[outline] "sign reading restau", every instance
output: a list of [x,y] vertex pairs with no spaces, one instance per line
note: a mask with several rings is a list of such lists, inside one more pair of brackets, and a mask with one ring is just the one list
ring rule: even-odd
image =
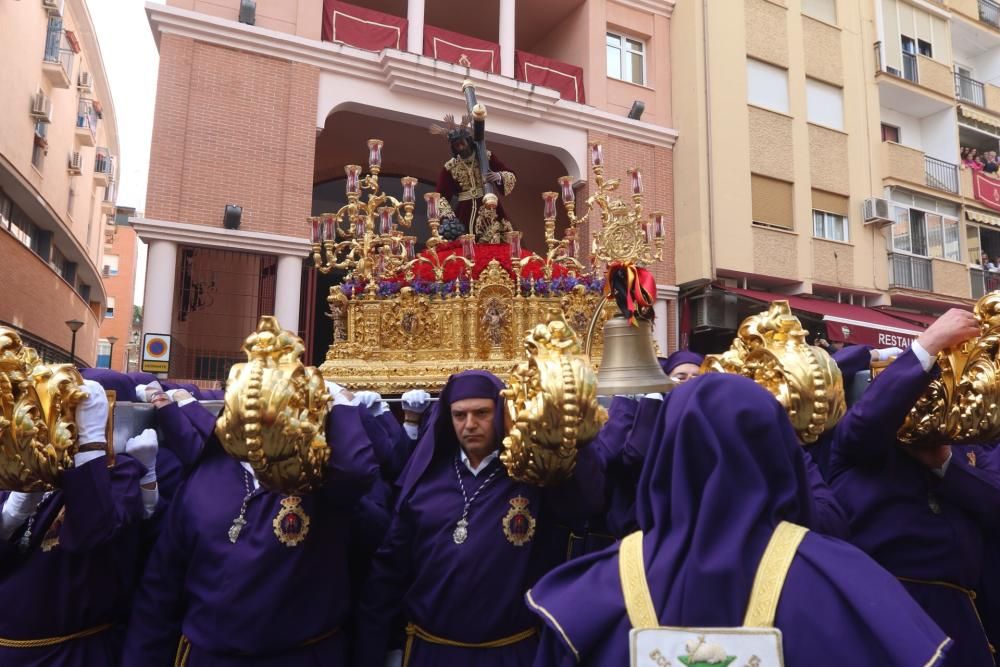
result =
[[170,356],[170,335],[164,334],[145,333],[143,337],[143,350],[140,371],[150,373],[168,373]]

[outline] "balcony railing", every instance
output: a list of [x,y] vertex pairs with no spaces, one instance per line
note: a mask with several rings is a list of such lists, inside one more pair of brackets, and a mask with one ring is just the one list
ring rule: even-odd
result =
[[890,261],[890,286],[927,291],[933,291],[932,264],[930,259],[921,257],[896,253],[891,253],[889,257]]
[[1000,29],[1000,4],[991,0],[978,0],[979,16],[980,20]]
[[986,107],[984,84],[981,82],[966,76],[956,73],[955,76],[956,96],[958,100],[982,107]]
[[79,102],[76,127],[79,129],[88,129],[92,140],[96,138],[96,133],[98,121],[98,116],[92,100],[82,98]]
[[113,170],[113,160],[107,148],[101,147],[97,147],[95,156],[94,172],[96,176],[102,175],[106,177],[111,177]]
[[990,271],[972,268],[970,272],[971,290],[973,299],[978,299],[990,292],[1000,290],[1000,272]]
[[956,194],[959,192],[958,170],[956,165],[929,156],[925,156],[925,164],[926,186]]

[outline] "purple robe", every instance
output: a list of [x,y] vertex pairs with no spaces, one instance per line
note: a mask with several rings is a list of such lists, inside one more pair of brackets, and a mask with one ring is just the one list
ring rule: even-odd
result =
[[[852,541],[896,577],[946,583],[970,590],[979,584],[982,569],[983,535],[996,532],[1000,518],[1000,479],[995,473],[971,466],[959,447],[953,448],[953,457],[943,478],[938,477],[897,445],[896,432],[910,409],[931,380],[912,351],[907,351],[878,375],[863,396],[836,427],[831,446],[831,483],[849,517]],[[905,588],[954,641],[947,664],[965,667],[994,665],[984,632],[969,596],[954,587],[904,581]]]
[[[463,378],[492,386],[490,397],[498,401],[494,433],[501,436],[503,414],[499,409],[500,381],[489,373],[470,371],[453,376],[443,390],[427,429],[402,476],[402,493],[388,535],[375,557],[362,600],[356,666],[381,667],[389,642],[392,620],[401,608],[407,621],[440,638],[474,644],[495,641],[537,628],[537,621],[524,605],[523,594],[542,574],[566,558],[566,522],[586,519],[603,501],[602,463],[595,449],[581,447],[574,479],[548,489],[510,480],[500,460],[494,460],[476,477],[458,460],[459,447],[450,418],[450,402],[483,394],[461,395]],[[530,665],[538,640],[534,636],[500,648],[470,648],[447,646],[414,638],[407,667],[474,664],[478,667]],[[464,509],[459,477],[469,499],[477,494],[468,514],[468,539],[457,545],[452,535]]]
[[7,667],[37,667],[56,665],[63,667],[113,666],[119,664],[122,630],[137,577],[139,526],[143,511],[138,482],[146,469],[128,456],[119,456],[116,465],[109,469],[104,456],[65,472],[60,489],[45,497],[32,520],[29,549],[23,553],[18,546],[27,529],[27,523],[16,530],[8,542],[0,542],[0,599],[6,601],[0,614],[0,638],[22,640],[62,637],[111,623],[114,628],[49,647],[25,648],[0,648],[0,665]]
[[239,462],[216,450],[207,454],[193,471],[171,507],[136,596],[125,647],[124,665],[172,665],[181,635],[191,641],[187,667],[214,666],[297,667],[304,664],[347,665],[347,643],[344,628],[352,604],[348,565],[349,509],[370,486],[378,474],[378,464],[356,408],[337,405],[328,417],[327,430],[331,451],[327,480],[319,490],[300,497],[301,509],[310,520],[307,537],[292,547],[279,540],[274,523],[288,496],[258,488],[247,502],[246,523],[235,544],[227,537],[246,493],[247,478]]
[[[654,609],[661,625],[677,627],[740,627],[761,557],[776,526],[783,520],[807,526],[813,509],[802,449],[784,411],[773,397],[749,379],[713,373],[671,391],[659,416],[639,485],[637,517],[643,536],[645,570]],[[806,535],[793,560],[779,598],[775,624],[782,632],[785,663],[790,666],[830,667],[854,664],[911,666],[937,664],[949,640],[908,595],[899,583],[859,550],[842,541],[811,532]],[[541,579],[526,599],[546,625],[534,665],[548,667],[577,664],[603,666],[628,664],[630,623],[627,617],[619,574],[618,549],[613,548],[567,563]]]

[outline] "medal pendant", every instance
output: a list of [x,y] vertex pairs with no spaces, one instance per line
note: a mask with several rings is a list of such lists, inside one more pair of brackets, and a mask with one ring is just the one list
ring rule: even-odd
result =
[[247,522],[242,516],[238,516],[234,521],[228,532],[228,536],[231,543],[236,543],[241,532]]
[[468,536],[467,525],[468,527],[468,521],[464,519],[460,519],[457,524],[453,532],[453,541],[457,544],[461,544],[465,542]]

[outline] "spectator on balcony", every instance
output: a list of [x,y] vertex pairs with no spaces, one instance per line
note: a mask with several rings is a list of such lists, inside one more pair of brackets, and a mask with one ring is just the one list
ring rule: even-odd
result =
[[965,148],[962,160],[962,167],[978,171],[983,168],[983,164],[976,148],[972,147]]
[[996,151],[988,151],[985,156],[986,157],[984,165],[982,169],[984,173],[995,174],[1000,170],[1000,160],[998,160],[997,153]]

